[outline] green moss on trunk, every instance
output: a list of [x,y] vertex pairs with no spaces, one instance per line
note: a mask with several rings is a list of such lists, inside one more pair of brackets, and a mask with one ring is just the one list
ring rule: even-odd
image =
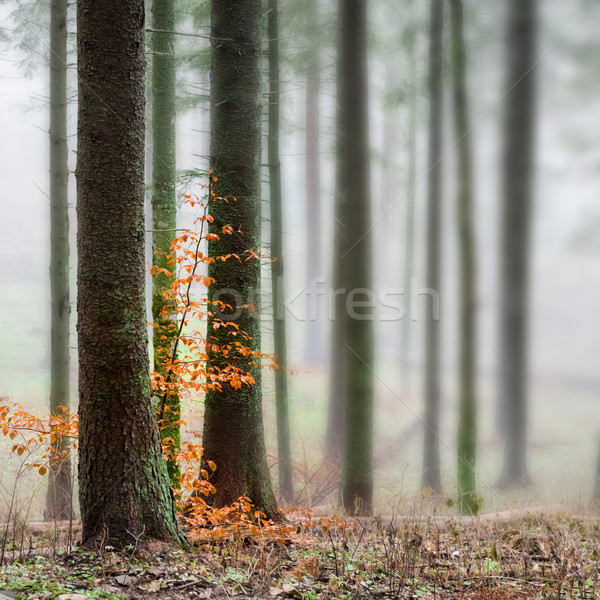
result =
[[278,0],[269,0],[268,26],[269,54],[268,151],[270,193],[271,255],[274,260],[271,264],[274,338],[274,350],[277,363],[280,367],[275,373],[275,388],[278,450],[279,490],[283,498],[288,501],[293,500],[293,487],[288,404],[286,331],[285,312],[280,309],[285,303],[282,201],[282,192],[279,135],[280,117],[279,54],[278,13]]
[[[153,265],[174,273],[175,268],[169,265],[167,258],[176,228],[176,70],[174,47],[175,43],[175,9],[174,0],[152,0],[153,33],[152,38],[152,195],[152,237]],[[161,316],[165,303],[163,292],[169,288],[172,282],[163,272],[153,276],[152,306],[154,362],[154,369],[164,375],[165,358],[172,355],[176,330],[176,319],[175,308],[172,304],[167,315]],[[180,469],[175,457],[180,446],[181,436],[179,423],[181,416],[180,400],[177,394],[172,393],[160,398],[161,440],[170,438],[172,451],[167,459],[167,463],[171,484],[174,488],[179,485]]]
[[[261,130],[260,64],[261,42],[261,1],[227,2],[211,0],[211,135],[210,166],[217,179],[213,191],[220,200],[211,203],[210,212],[214,220],[209,229],[221,238],[209,242],[209,256],[217,257],[232,253],[241,256],[242,260],[215,261],[209,267],[209,275],[216,280],[209,288],[209,301],[221,300],[232,306],[233,320],[252,339],[247,343],[252,349],[260,350],[260,264],[256,259],[243,260],[244,251],[259,248],[261,212],[260,186]],[[261,404],[261,377],[259,360],[250,367],[245,359],[234,361],[240,368],[251,372],[256,383],[237,390],[225,383],[222,391],[208,391],[206,398],[203,442],[206,458],[215,461],[217,468],[212,480],[217,490],[214,500],[217,505],[229,504],[244,494],[271,517],[277,515],[266,459]],[[222,346],[230,341],[227,328],[214,329],[212,317],[208,324],[208,340]],[[219,367],[225,359],[217,353],[210,356],[212,366]],[[222,235],[223,225],[232,225],[234,235]],[[242,307],[247,304],[256,305],[257,311]]]
[[145,306],[144,146],[145,94],[144,5],[143,0],[78,0],[78,70],[79,92],[77,187],[78,203],[78,325],[80,389],[79,413],[80,419],[79,474],[83,542],[90,545],[100,541],[121,545],[129,543],[139,536],[183,543],[185,538],[178,526],[166,466],[160,447],[156,418],[151,399]]
[[[68,410],[70,406],[70,358],[69,354],[70,336],[69,245],[67,134],[67,0],[51,0],[50,50],[50,213],[51,217],[50,230],[51,341],[51,373],[50,414],[61,415],[60,406]],[[62,437],[57,437],[52,443],[53,452],[60,460],[50,463],[45,516],[48,521],[69,519],[72,515],[72,482],[70,457],[68,451],[69,443]]]
[[340,5],[341,34],[339,64],[339,132],[341,136],[338,158],[340,195],[345,203],[346,249],[343,255],[343,286],[347,292],[344,347],[340,349],[345,355],[345,371],[346,391],[344,450],[342,473],[342,498],[345,509],[350,512],[368,515],[372,512],[373,480],[372,460],[373,450],[373,371],[374,350],[372,305],[352,308],[353,298],[364,302],[365,297],[372,289],[372,257],[369,152],[367,53],[367,0],[343,0]]

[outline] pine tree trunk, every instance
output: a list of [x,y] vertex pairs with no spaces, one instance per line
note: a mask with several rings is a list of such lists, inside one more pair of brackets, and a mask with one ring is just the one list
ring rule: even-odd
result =
[[[325,444],[325,453],[328,459],[334,462],[338,461],[342,458],[345,426],[346,382],[345,344],[346,336],[346,298],[343,292],[344,280],[344,265],[346,249],[346,222],[347,216],[346,201],[341,186],[342,169],[339,161],[336,167],[336,187],[334,203],[333,260],[332,289],[333,294],[331,310],[333,311],[331,327],[330,362],[328,417]],[[338,106],[336,141],[336,155],[341,156],[342,139],[340,110]]]
[[505,443],[504,459],[499,486],[516,486],[526,484],[529,480],[526,457],[527,415],[527,310],[529,290],[529,254],[533,175],[535,90],[534,79],[536,24],[536,0],[512,0],[509,4],[509,16],[507,40],[507,91],[505,99],[504,136],[502,163],[501,262],[500,335],[500,396],[499,401],[503,415]]
[[592,497],[592,501],[597,503],[600,502],[600,445],[599,445],[597,457],[596,462],[596,467],[594,477],[593,493]]
[[[346,394],[346,306],[344,271],[347,247],[347,199],[344,192],[344,168],[341,160],[344,144],[342,107],[338,101],[336,108],[336,133],[335,144],[336,164],[334,206],[332,269],[332,294],[330,310],[332,311],[329,371],[329,395],[327,428],[325,442],[325,454],[330,461],[337,462],[342,460],[344,445]],[[343,90],[340,76],[337,77],[337,98],[342,98]]]
[[[260,350],[260,265],[257,259],[244,260],[245,251],[260,248],[261,206],[260,192],[261,158],[261,101],[260,92],[261,20],[261,0],[230,1],[212,0],[211,5],[211,137],[210,166],[216,181],[212,189],[217,199],[211,203],[210,213],[214,220],[209,229],[221,238],[209,242],[209,256],[215,257],[236,253],[242,260],[215,261],[209,265],[209,275],[216,280],[209,288],[209,303],[219,300],[232,306],[231,310],[224,309],[219,318],[231,320],[252,339],[245,344],[253,350]],[[235,389],[225,382],[222,391],[210,390],[206,394],[203,442],[206,458],[215,461],[217,468],[212,480],[217,491],[214,501],[217,505],[229,504],[244,494],[270,516],[275,517],[277,509],[267,466],[261,406],[261,377],[259,361],[250,366],[247,359],[232,359],[228,361],[253,374],[256,384]],[[209,318],[208,337],[210,344],[221,346],[230,342],[229,327],[213,328],[215,318]],[[211,354],[211,367],[219,368],[224,360],[222,356]],[[233,227],[234,235],[222,235],[222,228],[225,224]],[[248,304],[256,306],[256,311],[243,307]]]
[[79,92],[77,187],[78,203],[78,327],[80,382],[79,416],[80,420],[79,470],[80,498],[84,544],[106,543],[122,546],[134,542],[138,536],[180,542],[185,540],[177,522],[166,466],[161,450],[150,384],[145,302],[144,148],[145,110],[144,2],[139,0],[78,0],[78,70]]
[[[174,47],[175,41],[175,11],[174,0],[152,0],[153,29],[152,38],[152,120],[152,261],[153,265],[173,273],[175,269],[167,259],[176,228],[176,71]],[[161,316],[165,303],[163,292],[170,287],[172,280],[163,273],[153,275],[152,307],[154,362],[154,369],[164,375],[165,359],[168,363],[173,350],[177,319],[174,306],[170,306],[169,314]],[[180,470],[176,458],[181,439],[179,422],[181,417],[180,401],[177,394],[166,394],[160,398],[159,409],[161,440],[170,439],[167,463],[171,484],[175,487],[179,484]]]
[[[440,294],[441,226],[441,193],[442,127],[442,50],[443,0],[431,0],[431,7],[429,70],[429,92],[430,96],[429,119],[429,152],[427,238],[426,287],[435,294]],[[425,374],[425,420],[422,486],[431,488],[435,493],[441,493],[441,474],[439,441],[440,431],[440,326],[439,319],[433,312],[426,320]]]
[[268,36],[269,66],[268,155],[270,190],[271,255],[272,261],[271,266],[274,337],[274,351],[277,364],[281,367],[275,371],[275,384],[278,454],[279,487],[280,493],[287,502],[293,500],[293,488],[288,401],[286,331],[284,304],[285,300],[283,245],[282,192],[279,134],[280,116],[278,5],[277,0],[269,0],[268,9]]
[[404,303],[405,313],[402,320],[401,342],[402,376],[404,388],[409,391],[411,369],[410,362],[411,340],[412,296],[412,290],[414,270],[415,205],[416,196],[417,150],[417,94],[418,82],[415,51],[416,40],[415,39],[416,29],[414,25],[407,38],[407,56],[409,63],[408,130],[407,148],[408,152],[406,204],[405,243],[403,284]]
[[[307,36],[310,44],[307,67],[306,82],[306,97],[305,108],[306,112],[305,145],[306,158],[305,162],[307,241],[306,284],[306,290],[316,294],[318,280],[322,277],[321,187],[320,120],[320,86],[321,88],[319,33],[319,8],[317,0],[307,0],[308,29]],[[305,344],[305,359],[308,364],[317,365],[323,361],[323,325],[321,315],[323,307],[318,295],[313,299],[309,294],[307,306],[306,337]]]
[[[381,233],[379,241],[380,251],[383,256],[389,254],[389,245],[393,224],[391,219],[386,218],[396,205],[396,201],[394,197],[394,177],[397,170],[394,153],[396,147],[397,129],[395,125],[395,112],[390,105],[390,99],[399,87],[398,75],[389,63],[385,65],[383,97],[381,112],[381,144],[380,148],[381,156],[379,172],[379,186],[376,203],[383,218]],[[384,278],[387,272],[387,265],[383,264],[380,268]]]
[[476,514],[478,510],[475,469],[477,432],[476,424],[476,274],[473,215],[472,154],[466,79],[466,55],[463,31],[463,11],[462,0],[451,0],[451,30],[452,38],[454,121],[457,144],[457,210],[460,278],[460,333],[459,364],[459,418],[457,448],[457,462],[458,504],[461,514]]
[[369,174],[368,85],[367,68],[367,0],[342,0],[340,7],[341,36],[339,65],[340,95],[338,102],[340,109],[342,144],[337,167],[342,169],[341,192],[346,201],[347,247],[343,260],[345,265],[344,280],[348,295],[345,337],[346,389],[346,412],[342,477],[342,496],[344,507],[348,512],[369,515],[372,511],[373,479],[372,462],[373,446],[373,367],[374,351],[373,328],[372,284],[371,217]]
[[[50,280],[51,286],[51,376],[50,413],[59,416],[63,414],[59,407],[70,408],[70,362],[69,351],[70,329],[69,264],[68,174],[67,148],[67,0],[51,0],[50,77],[50,176],[51,232]],[[49,484],[46,501],[45,517],[48,521],[69,519],[72,515],[72,495],[71,462],[68,453],[68,444],[63,437],[57,437],[52,443],[53,455],[60,460],[50,463]]]

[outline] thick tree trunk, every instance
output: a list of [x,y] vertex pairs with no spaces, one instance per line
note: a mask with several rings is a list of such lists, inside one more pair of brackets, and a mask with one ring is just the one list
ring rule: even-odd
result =
[[476,425],[476,281],[475,246],[473,218],[473,197],[472,154],[466,79],[466,55],[463,31],[463,11],[462,0],[450,0],[453,65],[453,89],[455,134],[457,138],[457,210],[460,278],[460,335],[459,362],[459,419],[457,445],[457,459],[458,506],[461,514],[476,514],[478,510],[475,469],[477,432]]
[[[209,254],[212,258],[236,253],[242,260],[215,261],[209,265],[209,274],[216,282],[209,287],[209,302],[222,301],[232,306],[231,310],[224,310],[218,318],[231,320],[252,339],[245,343],[253,350],[260,350],[260,265],[257,259],[244,260],[245,251],[260,248],[261,204],[260,194],[261,154],[260,99],[261,0],[211,0],[211,41],[212,53],[211,76],[211,137],[210,166],[217,180],[212,187],[216,200],[211,202],[210,213],[214,220],[210,230],[221,238],[209,242]],[[276,516],[276,506],[266,461],[261,404],[261,377],[259,359],[250,363],[243,357],[226,359],[213,353],[210,366],[218,368],[228,361],[253,374],[256,384],[235,389],[225,382],[222,391],[209,390],[206,395],[203,439],[206,458],[215,461],[217,468],[212,480],[217,490],[214,500],[217,505],[228,504],[243,495],[249,496],[256,506],[271,516]],[[210,344],[224,346],[231,342],[228,327],[214,328],[215,318],[209,318],[208,335]],[[224,225],[232,225],[234,235],[222,235]],[[256,310],[243,306],[254,305]]]
[[[59,416],[63,414],[59,407],[70,408],[69,346],[70,336],[69,257],[68,179],[67,142],[67,0],[51,0],[50,53],[50,191],[51,217],[50,232],[51,236],[50,265],[51,303],[51,376],[50,413]],[[52,442],[53,455],[59,459],[50,464],[45,516],[47,520],[68,520],[72,514],[72,492],[71,465],[68,449],[69,444],[60,436]]]
[[288,402],[286,329],[284,305],[285,299],[283,244],[282,191],[279,134],[280,122],[279,48],[278,17],[278,0],[269,0],[268,27],[269,76],[268,153],[270,192],[271,254],[272,261],[271,266],[275,359],[280,368],[275,371],[275,384],[278,454],[279,487],[280,493],[285,500],[291,501],[293,497],[293,486],[290,441],[290,432]]
[[[152,36],[152,228],[152,264],[170,272],[176,271],[167,259],[175,233],[176,223],[176,69],[174,49],[175,11],[174,0],[152,0],[153,31]],[[152,307],[154,360],[155,370],[164,374],[164,363],[171,356],[177,327],[174,305],[168,315],[161,316],[165,303],[163,292],[170,287],[172,280],[162,272],[153,276]],[[178,486],[180,473],[176,457],[181,441],[179,421],[181,414],[179,397],[175,394],[166,394],[160,398],[159,409],[161,440],[170,439],[167,463],[171,485]]]
[[346,201],[347,247],[343,260],[345,265],[344,281],[347,292],[345,344],[346,382],[346,421],[342,475],[342,496],[344,507],[349,512],[367,515],[372,512],[373,478],[372,464],[373,424],[373,367],[374,351],[373,328],[372,283],[371,218],[369,170],[368,88],[367,65],[367,0],[342,0],[340,7],[341,36],[339,65],[340,95],[338,102],[340,108],[342,141],[338,167],[342,169],[341,192]]
[[509,17],[507,37],[507,86],[504,120],[504,144],[502,162],[501,267],[499,382],[500,396],[499,400],[503,417],[505,445],[503,466],[499,482],[500,487],[523,485],[529,481],[526,458],[527,411],[527,314],[529,278],[530,217],[532,204],[535,104],[535,72],[536,0],[512,0],[509,4]]
[[[429,92],[430,96],[429,119],[429,151],[427,240],[426,287],[435,294],[440,294],[441,230],[442,116],[443,112],[442,93],[442,52],[443,0],[431,0],[431,11],[429,62]],[[426,320],[425,361],[425,407],[424,450],[422,482],[423,487],[429,487],[436,493],[441,493],[441,474],[439,440],[440,432],[440,326],[439,319],[432,309],[432,314]]]
[[79,99],[77,185],[78,199],[78,322],[80,373],[80,427],[79,468],[80,500],[84,543],[90,545],[101,541],[116,545],[129,544],[139,536],[181,542],[185,539],[178,526],[165,462],[162,456],[150,384],[145,302],[144,213],[144,130],[145,110],[144,4],[141,0],[78,0],[78,65]]

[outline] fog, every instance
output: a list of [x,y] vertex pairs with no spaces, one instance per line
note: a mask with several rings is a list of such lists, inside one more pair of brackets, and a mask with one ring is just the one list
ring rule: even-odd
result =
[[[505,3],[467,1],[465,8],[467,71],[475,182],[475,226],[478,278],[476,311],[478,335],[477,366],[478,440],[477,483],[485,511],[560,503],[586,508],[592,496],[600,420],[600,318],[600,143],[600,71],[598,67],[600,6],[587,0],[548,0],[541,3],[535,68],[535,140],[530,275],[528,363],[528,458],[531,486],[506,492],[495,487],[502,462],[502,441],[498,431],[500,236],[502,117],[505,99]],[[419,494],[422,460],[425,320],[437,305],[441,330],[442,476],[445,496],[455,496],[458,344],[458,247],[456,219],[456,139],[452,128],[451,59],[444,59],[442,288],[429,291],[425,281],[427,178],[427,9],[411,10],[420,28],[414,58],[418,80],[413,295],[409,314],[403,316],[408,148],[407,80],[410,65],[400,40],[407,19],[400,3],[381,0],[370,2],[369,96],[375,333],[375,505],[378,512],[388,512]],[[35,52],[27,53],[15,38],[15,2],[0,5],[0,27],[5,36],[0,59],[0,197],[2,212],[0,231],[0,393],[40,416],[47,413],[50,355],[48,78],[41,32]],[[294,2],[283,2],[282,15],[282,147],[286,304],[283,308],[288,328],[288,368],[296,372],[289,378],[292,449],[299,491],[308,490],[303,498],[321,505],[335,497],[335,485],[322,468],[329,388],[330,324],[334,213],[335,163],[335,54],[333,10],[324,2],[320,108],[322,274],[307,290],[307,235],[305,159],[305,79],[301,64],[307,41],[285,23],[286,7],[293,16]],[[177,169],[207,169],[209,106],[205,99],[178,115]],[[75,57],[70,72],[69,138],[72,320],[71,336],[72,406],[77,402],[75,199],[76,128]],[[268,456],[276,464],[275,408],[272,375],[265,373],[263,397]],[[209,86],[208,73],[199,73],[183,62],[178,75],[181,97],[188,99]],[[272,330],[268,263],[263,269],[264,349],[270,351]],[[269,249],[267,169],[264,173],[264,248]],[[410,352],[404,357],[401,349],[402,319],[410,318]],[[202,403],[197,397],[186,404],[192,423],[201,421]],[[207,49],[207,40],[184,37],[181,50]],[[180,31],[196,31],[182,9]],[[189,226],[190,214],[182,209],[177,226]],[[188,192],[201,194],[200,182],[185,185]],[[36,62],[30,73],[23,63]]]

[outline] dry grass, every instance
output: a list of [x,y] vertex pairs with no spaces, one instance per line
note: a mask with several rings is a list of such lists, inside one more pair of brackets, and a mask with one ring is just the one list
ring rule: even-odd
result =
[[529,598],[551,600],[600,599],[600,527],[593,517],[571,516],[549,510],[477,519],[435,518],[413,514],[382,519],[350,521],[345,529],[330,528],[325,533],[318,526],[282,546],[266,538],[250,536],[205,544],[188,553],[165,549],[152,554],[136,555],[134,551],[115,553],[105,548],[95,553],[73,552],[53,557],[41,557],[34,546],[19,563],[5,564],[0,571],[0,586],[19,590],[23,598],[51,598],[74,592],[90,597],[163,599],[196,598],[349,598],[396,598],[502,600]]

